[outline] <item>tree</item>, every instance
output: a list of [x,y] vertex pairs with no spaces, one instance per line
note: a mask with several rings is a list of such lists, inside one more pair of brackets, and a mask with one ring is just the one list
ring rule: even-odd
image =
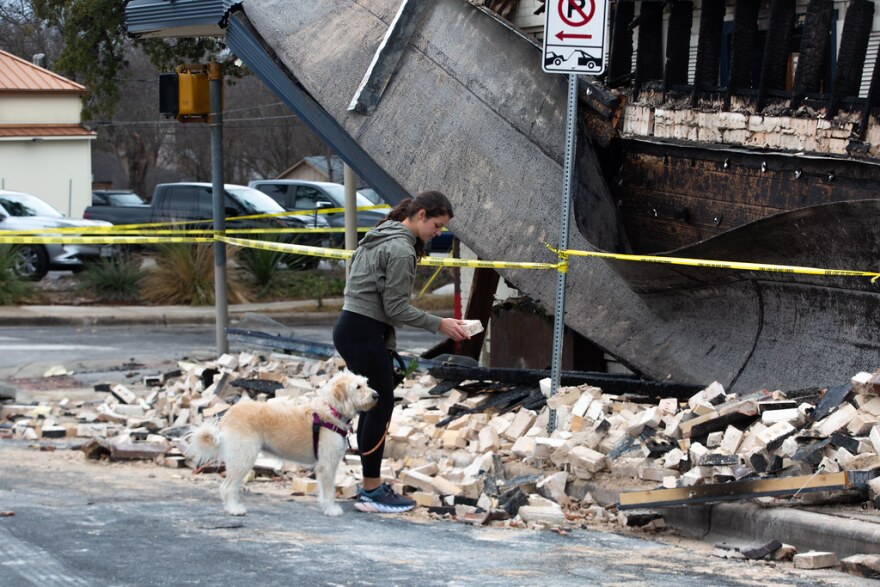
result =
[[[120,98],[120,82],[127,72],[126,48],[128,44],[124,29],[124,8],[126,3],[118,0],[30,0],[34,15],[61,32],[64,44],[55,64],[59,72],[76,79],[90,90],[83,103],[83,118],[87,120],[97,117],[107,119],[112,117]],[[144,51],[154,65],[166,69],[179,62],[198,62],[221,49],[219,42],[212,38],[189,38],[170,41],[150,39],[135,42]]]
[[34,13],[30,2],[26,0],[0,0],[0,48],[12,54],[30,60],[35,54],[43,54],[48,58],[61,52],[61,40],[57,30],[46,26]]

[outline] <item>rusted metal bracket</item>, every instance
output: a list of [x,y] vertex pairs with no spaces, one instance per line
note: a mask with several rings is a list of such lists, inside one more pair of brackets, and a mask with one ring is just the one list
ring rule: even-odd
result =
[[370,116],[377,107],[382,95],[397,67],[411,37],[430,3],[416,0],[404,0],[401,5],[384,38],[379,46],[369,67],[356,93],[347,110]]

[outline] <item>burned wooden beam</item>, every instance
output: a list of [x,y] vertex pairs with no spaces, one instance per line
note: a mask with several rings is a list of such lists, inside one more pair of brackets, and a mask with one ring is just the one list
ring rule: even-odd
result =
[[807,93],[814,93],[819,91],[825,64],[825,57],[830,37],[829,33],[834,9],[833,2],[829,0],[811,0],[808,6],[804,22],[798,61],[791,101],[792,110],[797,108],[803,100]]
[[753,62],[757,48],[759,0],[738,0],[735,7],[731,59],[725,101],[725,109],[729,109],[731,96],[738,90],[752,87]]
[[[561,386],[572,386],[587,384],[602,388],[605,393],[618,394],[633,394],[651,397],[672,397],[680,399],[687,399],[705,386],[673,383],[665,381],[651,381],[632,376],[596,372],[576,371],[561,371]],[[537,386],[540,380],[551,376],[548,370],[474,367],[465,367],[449,365],[437,365],[429,368],[429,373],[439,380],[450,381],[478,380],[485,381],[494,381],[512,384]]]
[[636,63],[636,71],[634,89],[634,100],[638,100],[638,94],[642,86],[649,81],[662,80],[663,76],[662,26],[663,22],[663,3],[641,2],[638,29],[638,47]]
[[720,501],[732,501],[767,496],[777,496],[825,491],[852,489],[856,488],[856,481],[850,481],[848,472],[787,477],[775,479],[748,480],[698,486],[621,493],[618,508],[622,510],[636,508],[674,506]]
[[632,31],[631,24],[634,17],[635,5],[633,1],[623,0],[613,4],[613,11],[608,70],[607,75],[607,85],[612,88],[627,85],[630,81],[632,66]]
[[693,2],[689,0],[672,2],[670,9],[669,21],[667,27],[667,38],[666,61],[664,71],[664,86],[667,90],[672,86],[682,86],[688,83],[688,70],[690,54],[690,41],[693,17]]
[[725,2],[707,2],[702,6],[700,22],[694,83],[692,99],[692,105],[695,105],[700,92],[710,88],[714,88],[718,85],[721,56],[721,44],[725,11]]
[[862,74],[873,20],[874,4],[871,0],[852,0],[847,9],[844,25],[839,47],[832,98],[828,113],[829,118],[835,116],[843,98],[857,96],[859,92]]
[[769,91],[785,90],[789,51],[789,46],[795,25],[795,0],[772,0],[770,10],[770,16],[761,72],[761,77],[755,111],[760,112],[763,108]]

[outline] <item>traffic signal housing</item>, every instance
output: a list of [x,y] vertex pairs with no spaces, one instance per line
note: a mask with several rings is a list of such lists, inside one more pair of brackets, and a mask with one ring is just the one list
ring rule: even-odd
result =
[[175,118],[181,122],[208,122],[210,115],[210,90],[208,65],[179,65],[173,73],[161,73],[159,77],[159,111],[167,118]]

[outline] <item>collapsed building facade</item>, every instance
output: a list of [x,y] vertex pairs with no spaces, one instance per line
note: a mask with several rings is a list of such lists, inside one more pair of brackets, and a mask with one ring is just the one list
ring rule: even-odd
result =
[[[569,249],[870,271],[876,271],[880,251],[877,149],[878,124],[873,116],[880,76],[874,65],[880,28],[875,2],[868,0],[706,0],[664,2],[619,0],[610,4],[608,69],[600,78],[580,78],[574,219]],[[540,44],[515,22],[539,3],[387,0],[318,3],[292,0],[200,1],[135,0],[126,6],[127,30],[134,36],[224,35],[227,46],[351,165],[360,176],[392,202],[431,187],[447,192],[457,212],[450,228],[479,258],[513,261],[555,261],[545,243],[557,243],[563,172],[567,79],[542,72]],[[570,260],[565,324],[640,374],[696,384],[714,379],[734,390],[797,388],[845,381],[853,372],[875,369],[880,341],[877,285],[865,278],[776,272],[748,272],[591,258]],[[553,307],[556,277],[546,271],[500,270],[504,279],[545,307]]]

